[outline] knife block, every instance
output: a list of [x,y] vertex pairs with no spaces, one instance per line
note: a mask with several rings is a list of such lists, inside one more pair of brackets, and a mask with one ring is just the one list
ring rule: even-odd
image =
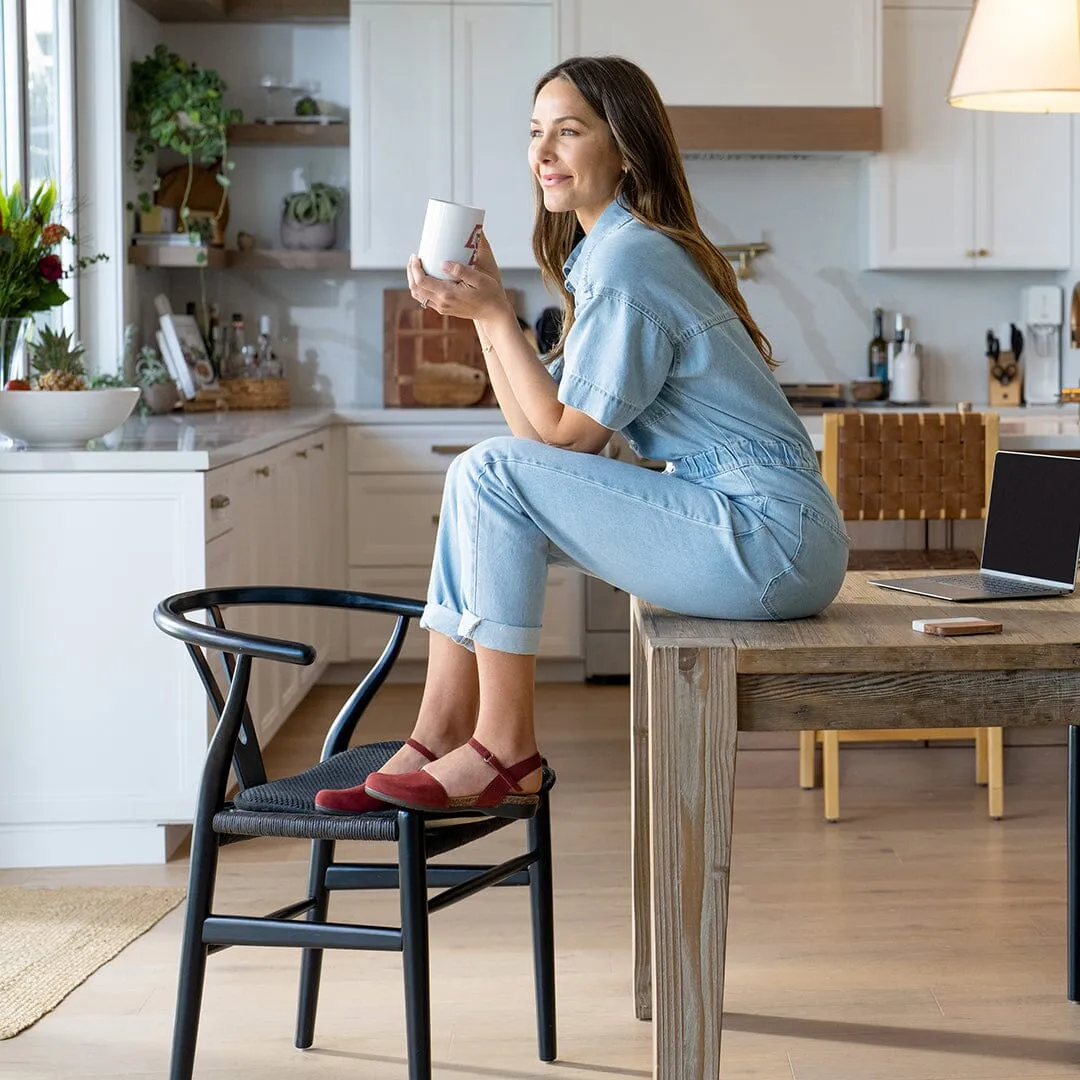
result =
[[[1022,402],[1023,368],[1022,361],[1017,363],[1017,375],[1007,384],[1003,384],[991,374],[996,363],[988,359],[988,402],[990,407],[1011,406],[1019,406]],[[1006,366],[1014,362],[1013,352],[1001,352],[997,363],[1002,366]]]

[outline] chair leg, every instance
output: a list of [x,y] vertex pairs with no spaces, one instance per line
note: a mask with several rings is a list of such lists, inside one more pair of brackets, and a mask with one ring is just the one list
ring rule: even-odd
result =
[[554,1061],[557,1055],[553,883],[550,814],[549,798],[546,792],[541,798],[539,807],[534,817],[528,820],[528,836],[530,847],[539,858],[530,868],[530,891],[538,1036],[538,1052],[540,1060],[547,1062]]
[[999,820],[1003,817],[1004,811],[1003,740],[1003,729],[999,727],[987,728],[988,788],[988,805],[989,815],[992,819]]
[[423,816],[419,812],[404,810],[398,813],[400,894],[408,1066],[408,1080],[431,1080],[430,988],[429,967],[429,937],[426,862],[426,842]]
[[815,785],[815,766],[816,732],[811,730],[799,732],[799,786],[804,789],[812,789]]
[[827,821],[836,822],[839,817],[839,732],[833,731],[823,731],[822,777],[824,792],[824,816]]
[[975,784],[983,787],[989,783],[988,763],[988,735],[990,728],[975,728]]
[[[323,957],[323,949],[303,949],[302,953],[295,1046],[299,1049],[309,1049],[313,1042]],[[325,886],[326,871],[333,857],[334,841],[317,840],[312,842],[309,877],[308,896],[314,899],[315,903],[307,918],[309,922],[326,922],[329,894]]]
[[207,957],[207,948],[202,939],[204,920],[210,915],[218,857],[218,843],[213,831],[196,823],[192,836],[188,888],[181,950],[169,1080],[192,1080]]

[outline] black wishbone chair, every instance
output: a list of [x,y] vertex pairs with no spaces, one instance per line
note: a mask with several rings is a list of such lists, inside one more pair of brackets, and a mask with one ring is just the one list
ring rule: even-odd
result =
[[[349,815],[323,813],[313,805],[317,790],[358,785],[403,745],[399,740],[348,747],[359,719],[385,680],[402,647],[409,620],[421,616],[421,601],[331,589],[251,586],[189,592],[168,597],[155,608],[154,621],[161,630],[185,643],[218,717],[200,783],[192,836],[189,879],[170,1072],[171,1080],[191,1080],[207,956],[235,944],[302,948],[295,1046],[304,1050],[312,1045],[324,948],[401,951],[403,958],[409,1080],[430,1080],[431,1064],[428,916],[493,884],[530,886],[539,1054],[545,1062],[556,1058],[553,904],[549,792],[556,778],[547,765],[537,813],[526,822],[527,850],[499,865],[430,865],[428,860],[513,824],[511,820],[475,813],[434,815],[388,807],[386,812]],[[385,649],[332,722],[318,764],[295,776],[268,781],[246,698],[254,659],[308,665],[316,658],[312,646],[232,631],[224,625],[222,608],[284,604],[378,612],[396,618]],[[214,913],[212,900],[220,845],[263,835],[312,840],[307,896],[262,918]],[[326,919],[331,890],[399,888],[401,927],[335,923]],[[376,840],[397,842],[397,862],[354,864],[333,861],[337,840]],[[223,689],[207,657],[222,653]],[[231,766],[238,789],[226,799]],[[208,615],[211,625],[187,620],[189,614]]]

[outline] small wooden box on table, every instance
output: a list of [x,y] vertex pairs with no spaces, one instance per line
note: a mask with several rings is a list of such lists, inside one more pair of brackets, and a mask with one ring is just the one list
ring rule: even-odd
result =
[[849,573],[838,599],[816,618],[781,622],[720,621],[672,615],[634,598],[632,621],[631,727],[635,1006],[639,1018],[653,1018],[654,1076],[659,1080],[716,1080],[719,1070],[725,946],[737,731],[972,727],[991,713],[1005,726],[1069,725],[1067,996],[1080,1001],[1080,857],[1080,602],[1076,597],[964,606],[964,612],[1004,623],[1003,634],[940,638],[912,631],[911,619],[955,615],[955,605],[868,585],[866,573]]

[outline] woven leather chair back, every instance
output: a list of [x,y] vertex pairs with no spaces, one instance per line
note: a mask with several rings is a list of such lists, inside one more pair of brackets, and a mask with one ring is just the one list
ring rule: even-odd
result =
[[823,475],[847,520],[963,519],[984,517],[995,453],[998,447],[998,416],[990,413],[870,413],[848,411],[824,415]]

